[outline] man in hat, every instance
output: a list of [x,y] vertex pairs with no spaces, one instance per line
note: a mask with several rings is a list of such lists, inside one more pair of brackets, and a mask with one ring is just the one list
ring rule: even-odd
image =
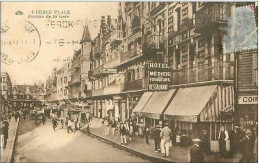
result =
[[205,129],[204,128],[203,133],[200,138],[201,140],[200,144],[201,150],[205,153],[203,154],[207,154],[205,155],[209,154],[210,150],[210,138],[208,132],[209,131]]
[[162,151],[164,158],[165,156],[168,157],[169,155],[169,151],[170,141],[172,133],[171,129],[168,127],[168,123],[165,123],[165,127],[161,130],[160,136],[161,140],[161,153]]
[[240,127],[236,126],[234,126],[234,130],[231,132],[230,139],[230,148],[231,156],[234,157],[235,157],[238,152],[239,151],[240,151],[239,141],[242,139],[241,136],[242,135],[240,131]]
[[253,144],[254,140],[252,138],[252,131],[248,130],[245,132],[246,136],[240,141],[242,147],[241,150],[242,154],[242,158],[241,158],[240,162],[245,163],[249,163],[253,161],[252,159],[253,157]]
[[191,147],[190,152],[190,162],[195,163],[199,163],[204,162],[204,156],[199,144],[200,144],[201,140],[199,139],[193,139],[193,141],[194,145]]
[[160,140],[161,142],[160,134],[161,130],[160,125],[156,125],[156,128],[154,134],[155,149],[155,153],[156,152],[160,151]]

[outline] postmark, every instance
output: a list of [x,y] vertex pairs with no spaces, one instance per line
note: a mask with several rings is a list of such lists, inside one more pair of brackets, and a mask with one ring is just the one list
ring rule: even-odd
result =
[[41,39],[39,31],[33,23],[29,21],[21,19],[11,19],[13,20],[8,20],[4,22],[1,26],[1,62],[9,65],[14,64],[22,64],[32,62],[37,56],[39,52],[41,45]]

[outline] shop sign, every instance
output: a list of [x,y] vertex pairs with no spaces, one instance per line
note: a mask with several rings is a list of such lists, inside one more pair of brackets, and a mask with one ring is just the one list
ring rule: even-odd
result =
[[109,68],[103,68],[102,71],[103,74],[117,74],[117,69]]
[[171,80],[171,73],[170,68],[167,63],[161,63],[152,62],[148,63],[148,90],[157,91],[164,91],[169,89],[169,84]]
[[238,104],[257,104],[258,98],[258,96],[238,96]]

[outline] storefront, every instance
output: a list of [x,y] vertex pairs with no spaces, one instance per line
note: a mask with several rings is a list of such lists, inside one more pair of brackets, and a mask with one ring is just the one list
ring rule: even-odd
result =
[[207,130],[209,134],[211,151],[214,152],[219,152],[218,139],[218,134],[220,130],[220,125],[224,125],[226,130],[231,130],[232,128],[234,105],[234,101],[233,86],[225,85],[210,85],[208,86],[201,86],[193,87],[179,88],[177,93],[173,99],[164,113],[165,120],[169,120],[172,128],[173,132],[181,131],[183,135],[190,137],[190,139],[197,138],[201,136],[203,130]]

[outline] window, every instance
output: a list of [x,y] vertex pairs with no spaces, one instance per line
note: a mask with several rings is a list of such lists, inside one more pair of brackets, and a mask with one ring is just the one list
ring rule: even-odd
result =
[[3,89],[1,90],[6,91],[6,85],[3,85]]
[[169,15],[173,13],[174,11],[174,7],[171,7],[168,12]]
[[67,89],[64,89],[64,96],[68,95],[67,94]]
[[182,38],[183,40],[188,38],[188,33],[186,32],[182,34]]
[[168,20],[169,25],[170,24],[173,23],[173,16],[171,16]]
[[188,14],[188,8],[186,8],[182,10],[182,16],[184,16]]
[[256,53],[254,54],[253,55],[253,85],[259,86],[258,85],[258,63],[257,65],[258,60],[257,53]]
[[199,40],[198,43],[198,47],[200,48],[204,46],[205,44],[206,43],[202,40]]
[[173,29],[175,28],[173,26],[169,26],[168,30],[170,32],[168,33],[175,31]]
[[182,49],[182,53],[184,53],[188,52],[188,46],[183,46]]
[[64,83],[67,83],[67,77],[64,77]]
[[6,83],[6,77],[3,77],[3,83]]

